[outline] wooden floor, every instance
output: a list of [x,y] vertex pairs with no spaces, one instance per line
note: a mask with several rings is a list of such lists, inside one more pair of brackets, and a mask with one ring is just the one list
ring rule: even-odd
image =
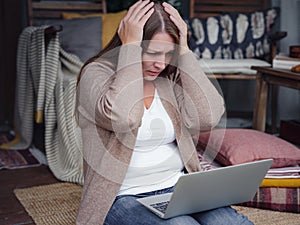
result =
[[35,167],[23,169],[5,170],[0,170],[0,225],[33,225],[35,224],[31,218],[26,212],[23,207],[14,195],[13,190],[17,188],[22,188],[40,185],[55,183],[59,182],[51,173],[48,167],[44,166],[38,166],[40,167]]

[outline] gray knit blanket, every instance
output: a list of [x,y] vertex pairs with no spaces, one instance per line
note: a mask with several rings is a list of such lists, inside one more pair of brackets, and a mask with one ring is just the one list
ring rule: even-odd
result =
[[15,129],[17,136],[17,142],[10,146],[11,149],[24,149],[30,147],[32,143],[34,128],[34,119],[38,123],[44,122],[45,128],[45,150],[48,164],[54,175],[60,180],[79,183],[83,183],[83,175],[82,170],[83,164],[81,144],[81,134],[80,129],[77,125],[74,114],[75,106],[76,82],[80,69],[83,64],[76,55],[67,53],[60,47],[59,40],[59,32],[52,37],[47,45],[45,43],[45,30],[47,26],[39,27],[26,27],[21,34],[19,38],[17,57],[17,73],[16,90],[15,113],[14,117],[15,121]]

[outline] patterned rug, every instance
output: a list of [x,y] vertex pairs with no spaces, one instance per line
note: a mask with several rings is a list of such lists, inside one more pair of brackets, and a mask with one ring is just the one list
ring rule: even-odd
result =
[[3,169],[14,169],[32,167],[41,165],[40,163],[32,154],[28,149],[24,150],[6,150],[0,149],[0,170]]
[[[75,224],[75,220],[81,197],[82,186],[71,183],[58,183],[21,189],[15,189],[14,192],[16,196],[37,225],[70,225]],[[256,225],[300,225],[300,214],[294,213],[290,213],[259,209],[255,208],[236,206],[234,206],[235,209],[249,218]]]
[[[0,170],[3,169],[11,169],[24,168],[36,166],[42,165],[41,164],[34,156],[29,149],[19,150],[11,150],[1,149],[0,147]],[[8,143],[12,141],[15,137],[14,132],[13,132],[9,130],[5,130],[0,132],[0,145]]]

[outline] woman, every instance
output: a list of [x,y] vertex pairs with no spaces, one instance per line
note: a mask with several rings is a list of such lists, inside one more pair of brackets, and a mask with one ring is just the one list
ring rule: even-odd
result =
[[201,70],[194,56],[190,51],[187,44],[187,27],[177,11],[170,5],[166,3],[160,3],[140,0],[129,9],[127,14],[121,22],[117,33],[108,46],[95,57],[87,62],[81,72],[78,83],[77,106],[78,121],[82,131],[83,140],[84,170],[85,179],[82,198],[76,224],[104,224],[108,225],[167,224],[252,224],[243,216],[238,214],[232,208],[227,207],[191,215],[180,216],[166,220],[161,219],[137,202],[136,198],[154,194],[171,192],[179,177],[185,172],[195,172],[200,170],[199,161],[192,138],[201,131],[210,129],[217,124],[224,111],[223,99]]

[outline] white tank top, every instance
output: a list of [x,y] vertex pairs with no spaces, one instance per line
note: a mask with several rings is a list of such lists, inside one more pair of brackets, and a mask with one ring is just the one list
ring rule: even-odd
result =
[[171,120],[163,106],[156,90],[153,101],[149,109],[145,109],[142,120],[142,124],[139,129],[135,146],[127,173],[119,192],[119,195],[144,193],[169,187],[175,185],[178,179],[183,173],[184,164],[183,163],[176,143],[175,142],[175,131]]

